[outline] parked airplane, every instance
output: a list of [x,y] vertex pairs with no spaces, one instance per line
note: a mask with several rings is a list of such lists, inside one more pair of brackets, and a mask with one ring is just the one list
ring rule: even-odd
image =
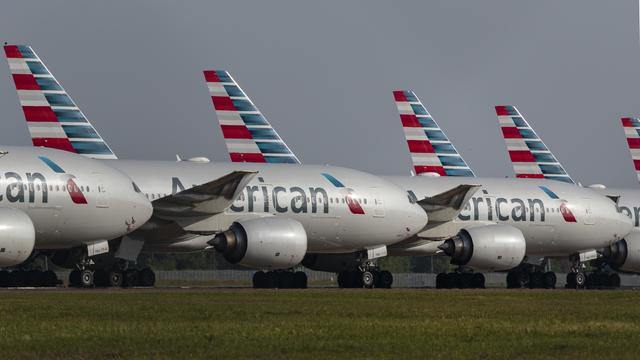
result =
[[[617,200],[617,205],[620,212],[632,219],[635,229],[622,240],[607,247],[599,248],[585,255],[585,260],[590,260],[596,270],[583,277],[573,278],[568,279],[569,286],[606,287],[619,287],[620,279],[618,275],[607,270],[607,266],[617,270],[635,272],[640,272],[640,231],[637,230],[640,212],[640,191],[633,189],[610,189],[600,185],[593,185],[589,187],[594,191]],[[496,106],[496,111],[514,169],[517,177],[548,179],[574,184],[575,182],[514,105]],[[622,118],[627,137],[634,137],[633,124],[632,118]],[[636,141],[628,139],[628,143],[632,149]]]
[[137,229],[150,218],[152,211],[150,202],[136,190],[136,185],[122,173],[94,160],[53,149],[2,146],[0,150],[0,166],[4,170],[0,174],[0,260],[0,268],[12,267],[14,271],[0,271],[0,286],[56,286],[57,276],[51,271],[44,272],[33,267],[33,260],[41,255],[54,257],[60,251],[82,247],[86,250],[80,253],[81,260],[75,273],[78,277],[85,276],[84,269],[91,255],[98,255],[109,251],[106,239],[120,239],[125,235]]
[[[197,251],[215,248],[231,263],[268,270],[289,269],[298,264],[306,254],[344,253],[355,254],[363,261],[386,255],[386,246],[412,236],[424,228],[427,222],[427,213],[419,205],[412,203],[403,190],[385,180],[369,174],[341,167],[286,164],[293,162],[275,142],[265,146],[267,152],[263,158],[267,164],[220,164],[201,162],[139,161],[119,160],[30,47],[21,45],[7,45],[5,49],[34,145],[58,148],[96,158],[111,158],[104,163],[129,175],[153,203],[154,213],[150,221],[122,241],[112,258],[134,261],[140,251]],[[258,287],[272,286],[277,282],[280,287],[306,287],[306,274],[286,271],[259,272],[254,275],[254,285]],[[226,96],[212,99],[226,106],[230,121],[261,121],[261,116],[251,111],[251,104]],[[98,269],[109,274],[107,280],[111,285],[119,285],[109,264]],[[372,284],[378,274],[364,271],[359,275],[365,284]],[[36,97],[41,108],[40,112],[31,112],[26,103]],[[246,134],[249,130],[230,124],[226,131]],[[252,152],[241,147],[242,157]],[[237,109],[250,111],[241,114]],[[384,272],[384,279],[391,275]],[[41,125],[47,121],[46,129]]]
[[[563,186],[549,181],[523,181],[504,179],[450,179],[449,176],[474,176],[472,171],[412,92],[400,91],[394,93],[416,173],[435,176],[448,176],[434,179],[430,176],[402,177],[385,177],[407,191],[414,201],[430,212],[429,223],[424,231],[416,236],[387,247],[390,255],[430,255],[444,253],[452,258],[452,264],[484,270],[509,270],[518,267],[526,256],[568,256],[598,247],[607,246],[622,238],[631,228],[628,219],[620,215],[610,199],[571,185]],[[232,161],[237,162],[261,162],[276,154],[298,160],[242,89],[225,70],[204,71],[205,78]],[[309,257],[303,264],[314,269],[340,272],[339,280],[342,286],[359,285],[357,265],[345,256],[326,256]],[[482,287],[485,282],[482,274],[439,274],[438,284],[444,286]],[[510,278],[527,280],[538,287],[555,287],[556,274],[518,270],[511,274]],[[259,121],[249,118],[249,114],[255,114]],[[216,97],[228,98],[226,104]]]

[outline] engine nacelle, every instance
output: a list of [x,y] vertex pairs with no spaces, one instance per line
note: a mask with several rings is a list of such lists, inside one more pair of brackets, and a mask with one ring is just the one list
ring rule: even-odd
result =
[[259,269],[287,269],[299,264],[305,256],[307,248],[307,236],[303,227],[299,222],[291,219],[270,217],[236,221],[232,224],[228,230],[215,236],[209,243],[218,251],[222,253],[225,259],[231,263]]
[[486,225],[484,226],[472,227],[463,229],[454,237],[445,241],[439,248],[445,252],[445,254],[451,257],[451,263],[455,265],[468,266],[477,270],[494,271],[509,270],[519,265],[524,258],[526,250],[526,242],[524,236],[520,230],[512,226],[506,225]]
[[303,259],[302,263],[305,267],[316,271],[333,272],[338,273],[344,271],[354,270],[360,265],[361,261],[359,261],[357,253],[351,253],[347,254],[307,254]]
[[35,229],[33,223],[27,214],[21,210],[9,208],[0,208],[0,267],[7,267],[17,265],[25,261],[31,254],[34,248],[35,242]]
[[637,273],[640,272],[640,233],[632,232],[623,239],[604,249],[602,254],[606,261],[612,268],[624,271]]

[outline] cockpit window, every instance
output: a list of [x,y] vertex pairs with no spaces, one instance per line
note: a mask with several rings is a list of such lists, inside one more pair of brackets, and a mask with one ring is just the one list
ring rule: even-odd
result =
[[141,193],[141,190],[140,189],[135,182],[132,182],[132,184],[133,188],[136,193]]

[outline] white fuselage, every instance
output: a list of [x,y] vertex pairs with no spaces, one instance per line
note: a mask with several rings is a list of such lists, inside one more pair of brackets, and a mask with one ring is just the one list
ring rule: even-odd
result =
[[[308,252],[348,252],[396,243],[410,237],[418,232],[426,225],[427,216],[419,206],[410,202],[405,192],[388,181],[366,173],[341,167],[286,164],[219,163],[205,163],[121,160],[107,160],[103,162],[130,176],[151,201],[187,188],[214,180],[235,171],[254,171],[258,173],[245,188],[242,194],[224,214],[213,216],[218,219],[216,231],[225,231],[233,221],[250,216],[277,216],[290,218],[299,221],[307,232]],[[145,248],[149,250],[202,250],[211,237],[198,236],[182,232],[177,227],[169,223],[158,225],[156,229],[145,234]],[[354,210],[347,201],[358,202]],[[363,214],[356,210],[361,207]]]
[[151,204],[140,194],[135,192],[130,179],[120,172],[99,161],[62,151],[38,147],[2,147],[0,157],[0,207],[14,208],[24,211],[34,224],[36,237],[35,249],[52,249],[69,248],[88,243],[118,238],[136,229],[148,220],[152,211]]
[[617,211],[615,203],[608,198],[589,189],[553,180],[485,178],[427,177],[415,176],[413,177],[385,177],[405,190],[413,192],[418,199],[427,196],[432,196],[459,184],[478,184],[482,187],[477,191],[455,221],[461,226],[477,224],[494,223],[508,224],[520,229],[526,238],[527,246],[526,251],[527,255],[561,256],[587,250],[605,247],[622,238],[629,232],[631,225],[628,219]]

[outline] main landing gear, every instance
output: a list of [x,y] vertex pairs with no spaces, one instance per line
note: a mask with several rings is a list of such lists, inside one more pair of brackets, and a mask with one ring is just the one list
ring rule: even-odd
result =
[[343,288],[391,288],[393,281],[393,276],[390,271],[382,270],[372,261],[368,261],[355,270],[343,271],[338,274],[338,287]]
[[542,264],[538,265],[524,263],[512,270],[508,272],[506,281],[507,283],[507,288],[512,289],[522,288],[539,289],[553,289],[556,287],[557,279],[556,274],[551,271],[543,271],[546,264],[544,260]]
[[307,288],[307,274],[301,271],[284,270],[280,271],[266,271],[268,272],[260,271],[254,273],[252,281],[254,288],[269,288],[292,289],[292,288],[301,289]]
[[462,272],[460,269],[455,272],[447,273],[439,273],[436,277],[436,289],[455,289],[478,288],[485,288],[485,277],[482,273]]
[[121,270],[117,269],[105,270],[107,269],[98,269],[94,270],[86,268],[84,269],[74,269],[69,275],[69,286],[79,288],[104,287],[152,287],[155,285],[156,277],[154,272],[151,268]]

